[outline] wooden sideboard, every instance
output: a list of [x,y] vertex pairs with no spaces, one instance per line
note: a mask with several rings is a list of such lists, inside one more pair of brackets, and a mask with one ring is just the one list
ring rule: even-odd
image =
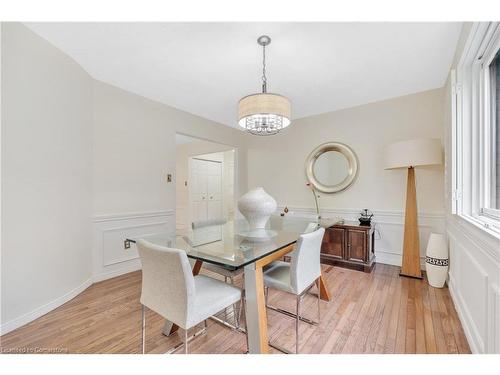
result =
[[373,224],[370,226],[361,225],[357,222],[349,222],[347,221],[341,224],[335,224],[326,228],[322,244],[321,255],[321,259],[322,263],[330,264],[368,272],[371,272],[375,263],[374,246],[374,229]]

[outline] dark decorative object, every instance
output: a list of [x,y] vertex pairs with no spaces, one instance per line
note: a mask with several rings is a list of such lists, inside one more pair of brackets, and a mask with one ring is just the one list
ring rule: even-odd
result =
[[283,211],[283,212],[280,213],[280,217],[281,215],[282,217],[289,212],[289,210],[287,206],[286,205]]
[[365,225],[370,226],[371,224],[371,219],[373,216],[373,214],[369,212],[369,210],[368,209],[364,209],[360,214],[358,221],[359,219],[360,225]]

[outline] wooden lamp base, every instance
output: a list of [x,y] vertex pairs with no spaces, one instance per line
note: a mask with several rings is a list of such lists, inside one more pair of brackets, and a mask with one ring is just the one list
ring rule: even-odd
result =
[[418,228],[416,196],[415,177],[415,171],[413,167],[408,167],[408,173],[407,186],[406,203],[405,218],[402,265],[401,270],[399,275],[412,278],[423,279],[420,264],[420,249]]

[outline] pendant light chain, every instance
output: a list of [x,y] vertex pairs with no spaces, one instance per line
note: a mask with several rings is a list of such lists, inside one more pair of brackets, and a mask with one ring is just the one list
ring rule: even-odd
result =
[[263,80],[262,87],[262,91],[263,93],[267,93],[267,86],[266,67],[266,55],[265,51],[266,47],[267,46],[263,45],[263,67],[262,82]]

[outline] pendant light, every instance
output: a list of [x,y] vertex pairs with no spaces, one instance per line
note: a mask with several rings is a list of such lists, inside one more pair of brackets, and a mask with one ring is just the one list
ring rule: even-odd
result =
[[288,98],[274,93],[267,93],[266,60],[266,48],[271,42],[271,37],[264,35],[258,38],[257,42],[263,49],[262,93],[248,95],[240,100],[238,106],[238,124],[252,134],[257,135],[273,135],[290,125],[291,119],[291,104]]

